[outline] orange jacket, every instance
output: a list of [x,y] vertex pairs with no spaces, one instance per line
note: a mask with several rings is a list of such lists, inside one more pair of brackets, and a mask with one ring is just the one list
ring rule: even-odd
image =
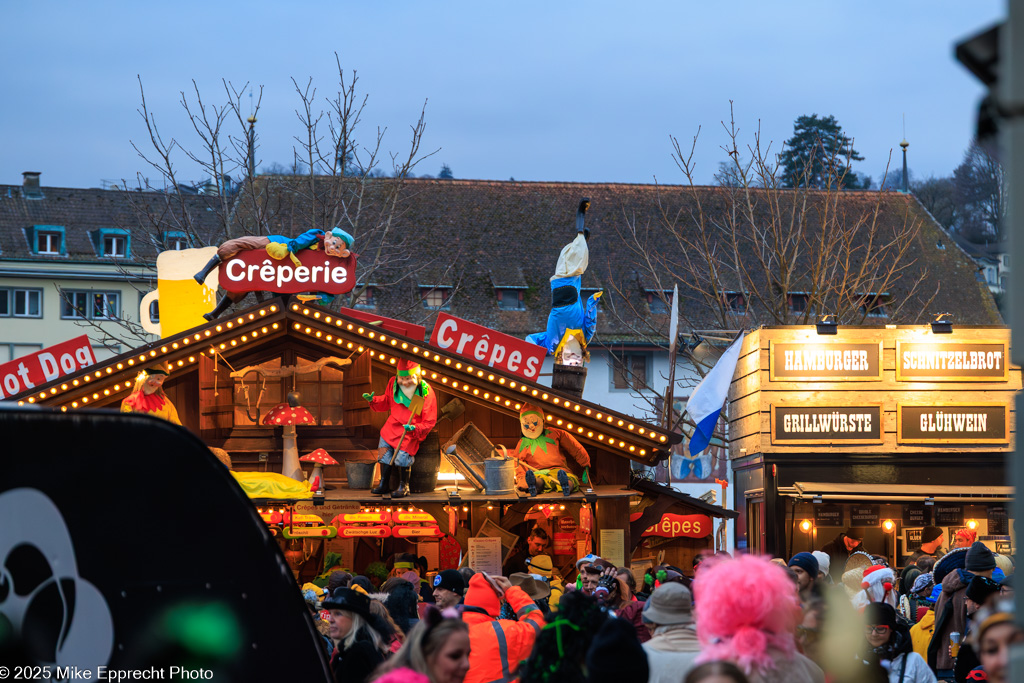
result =
[[520,587],[514,585],[505,594],[505,599],[516,613],[519,621],[493,619],[483,609],[476,607],[466,607],[462,615],[463,621],[469,625],[469,635],[471,644],[470,667],[463,683],[506,683],[513,680],[520,662],[528,658],[537,635],[546,623],[542,612]]

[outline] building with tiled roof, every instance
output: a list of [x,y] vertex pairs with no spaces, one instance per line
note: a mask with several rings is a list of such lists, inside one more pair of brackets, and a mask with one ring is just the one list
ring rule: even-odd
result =
[[[216,235],[219,227],[215,212],[206,210],[218,198],[115,190],[42,187],[39,173],[29,172],[21,185],[0,185],[0,362],[4,362],[87,333],[93,342],[95,356],[100,360],[155,338],[138,327],[141,297],[155,285],[153,267],[158,251],[185,248]],[[190,222],[181,222],[178,206],[187,205]]]

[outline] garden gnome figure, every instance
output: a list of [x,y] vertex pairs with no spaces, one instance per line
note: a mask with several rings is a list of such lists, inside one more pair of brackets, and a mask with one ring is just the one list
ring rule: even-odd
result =
[[566,455],[570,455],[584,468],[584,481],[588,480],[587,469],[590,465],[589,455],[582,445],[569,433],[561,429],[546,427],[542,410],[532,404],[523,404],[520,415],[522,435],[512,455],[520,462],[517,468],[517,486],[528,489],[532,496],[545,492],[561,490],[566,497],[581,485],[578,477],[569,471]]
[[131,394],[123,400],[120,411],[124,413],[146,413],[161,417],[177,425],[181,425],[176,409],[161,387],[170,373],[161,367],[151,367],[143,371],[137,378]]
[[373,392],[362,394],[374,411],[390,413],[381,430],[380,443],[380,484],[370,492],[375,495],[384,495],[388,486],[391,468],[398,467],[400,484],[390,495],[394,498],[401,498],[409,495],[409,484],[413,462],[420,445],[435,425],[437,420],[437,402],[436,395],[422,378],[421,366],[414,362],[403,359],[398,362],[396,377],[390,379],[383,396],[376,396]]

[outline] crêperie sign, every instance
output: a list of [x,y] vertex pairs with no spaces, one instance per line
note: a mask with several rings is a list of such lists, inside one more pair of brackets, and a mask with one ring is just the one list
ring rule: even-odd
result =
[[769,346],[769,381],[877,381],[881,379],[881,342],[780,342],[771,340]]
[[310,292],[320,292],[332,295],[343,294],[353,290],[355,283],[356,259],[354,253],[344,258],[335,257],[318,250],[309,249],[298,251],[293,255],[300,261],[298,266],[289,258],[273,259],[262,249],[241,251],[219,267],[219,284],[226,291],[236,293],[259,291],[287,294]]

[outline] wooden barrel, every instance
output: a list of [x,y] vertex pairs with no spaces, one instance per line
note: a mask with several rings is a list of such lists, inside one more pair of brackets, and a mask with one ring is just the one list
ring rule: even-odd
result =
[[410,493],[426,493],[433,492],[437,485],[437,477],[440,465],[440,446],[437,429],[431,431],[420,445],[414,459],[414,463],[410,475]]
[[553,364],[553,371],[551,388],[558,391],[580,398],[582,397],[587,374],[587,369],[583,366],[571,366],[559,364]]

